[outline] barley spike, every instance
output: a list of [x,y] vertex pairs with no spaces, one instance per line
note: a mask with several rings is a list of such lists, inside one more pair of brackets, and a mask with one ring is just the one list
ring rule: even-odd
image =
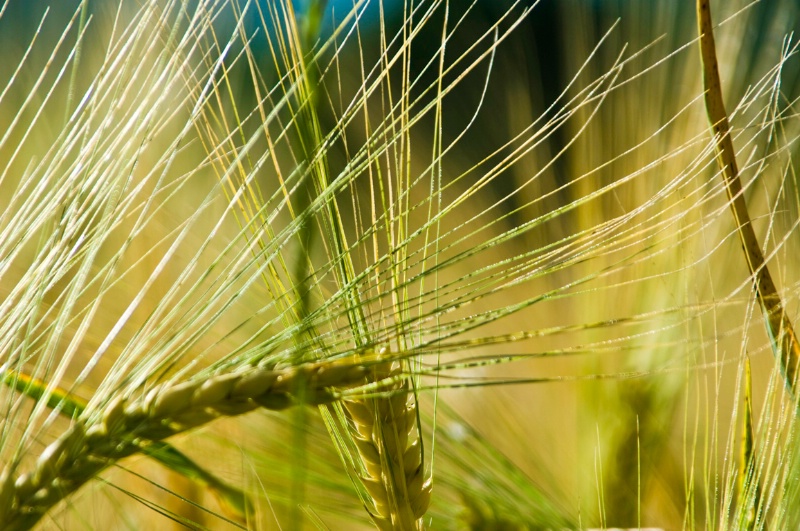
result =
[[[355,444],[366,473],[360,478],[374,506],[368,509],[378,529],[412,530],[422,528],[422,517],[428,509],[431,492],[431,481],[425,474],[416,416],[416,405],[409,390],[409,378],[401,378],[403,361],[394,360],[383,362],[371,368],[366,380],[391,382],[382,389],[390,395],[343,400],[344,408],[350,420]],[[380,354],[385,357],[385,350]]]
[[154,442],[201,425],[218,417],[239,415],[257,408],[282,409],[296,404],[296,381],[304,382],[303,397],[304,404],[316,405],[333,402],[339,396],[329,388],[351,388],[363,383],[369,368],[364,364],[359,365],[324,361],[281,370],[254,367],[236,372],[217,375],[205,380],[163,384],[135,397],[121,394],[114,397],[98,415],[79,418],[59,438],[44,449],[31,472],[17,473],[16,466],[7,466],[0,474],[0,515],[6,531],[29,529],[35,525],[47,510],[119,459],[139,452]]

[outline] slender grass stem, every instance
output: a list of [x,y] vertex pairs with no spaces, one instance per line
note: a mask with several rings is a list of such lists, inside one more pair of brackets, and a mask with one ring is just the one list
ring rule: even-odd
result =
[[717,160],[725,181],[728,197],[749,270],[754,279],[754,288],[761,307],[772,346],[785,380],[786,387],[791,395],[795,396],[797,375],[800,362],[800,345],[769,270],[753,227],[744,196],[727,114],[723,99],[712,24],[710,0],[697,0],[697,15],[707,115],[715,136]]

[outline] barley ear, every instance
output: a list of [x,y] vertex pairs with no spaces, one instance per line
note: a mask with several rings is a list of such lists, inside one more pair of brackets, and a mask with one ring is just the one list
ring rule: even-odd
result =
[[409,391],[410,379],[403,376],[403,361],[394,360],[378,364],[371,369],[368,379],[373,382],[386,380],[392,383],[381,388],[387,395],[344,400],[344,408],[350,421],[352,434],[364,468],[364,473],[360,478],[373,503],[369,513],[379,529],[422,529],[422,519],[430,502],[432,483],[425,471],[414,395]]
[[[0,515],[4,531],[30,529],[53,506],[118,460],[142,451],[168,437],[199,426],[220,417],[238,415],[260,408],[281,410],[297,403],[295,394],[303,394],[303,404],[316,405],[330,403],[338,398],[332,387],[353,387],[362,384],[369,369],[363,365],[352,365],[333,362],[319,362],[282,370],[276,370],[257,367],[238,372],[217,375],[210,378],[157,386],[145,395],[137,394],[136,398],[121,394],[110,400],[101,413],[77,421],[54,442],[45,448],[31,471],[17,474],[14,466],[7,466],[0,476]],[[298,390],[298,381],[305,386]]]

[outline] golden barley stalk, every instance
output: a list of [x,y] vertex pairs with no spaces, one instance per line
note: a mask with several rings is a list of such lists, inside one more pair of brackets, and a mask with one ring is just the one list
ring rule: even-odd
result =
[[410,378],[402,378],[404,360],[385,361],[371,368],[367,377],[370,382],[386,380],[394,382],[382,388],[388,395],[345,400],[344,404],[347,415],[352,423],[352,434],[366,473],[360,478],[374,504],[369,513],[376,525],[381,529],[409,530],[422,528],[421,518],[427,510],[430,501],[432,485],[430,478],[426,476],[417,422],[416,403],[409,391]]
[[[223,509],[233,517],[243,521],[247,519],[248,513],[254,506],[248,496],[241,490],[225,483],[168,443],[155,441],[148,441],[138,444],[142,453],[154,459],[167,468],[208,489],[218,500]],[[76,419],[82,416],[87,406],[86,402],[64,389],[57,387],[52,388],[45,382],[22,372],[9,369],[0,375],[0,381],[25,396],[37,401],[47,396],[47,406],[52,409],[57,409],[65,418]]]
[[[47,510],[112,464],[120,459],[139,452],[149,444],[202,425],[218,417],[239,415],[261,407],[273,410],[284,409],[296,404],[296,395],[302,395],[303,404],[321,404],[331,402],[337,398],[334,387],[352,387],[363,383],[370,368],[366,365],[328,361],[302,365],[294,368],[279,370],[253,368],[243,371],[217,375],[208,379],[156,386],[143,396],[118,395],[107,404],[100,415],[78,420],[59,438],[45,448],[31,471],[17,475],[15,465],[7,466],[0,476],[0,521],[6,531],[28,529],[37,523]],[[304,388],[298,390],[297,382],[303,382]]]

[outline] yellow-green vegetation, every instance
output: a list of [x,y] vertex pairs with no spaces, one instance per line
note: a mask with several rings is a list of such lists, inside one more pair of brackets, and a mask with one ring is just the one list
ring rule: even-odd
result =
[[795,109],[800,83],[794,36],[800,10],[795,1],[527,1],[123,0],[115,2],[9,0],[0,7],[0,379],[0,529],[591,529],[611,527],[681,529],[795,529],[800,527],[800,496],[796,382],[800,351],[795,332],[800,312],[800,194],[795,171],[800,125]]

